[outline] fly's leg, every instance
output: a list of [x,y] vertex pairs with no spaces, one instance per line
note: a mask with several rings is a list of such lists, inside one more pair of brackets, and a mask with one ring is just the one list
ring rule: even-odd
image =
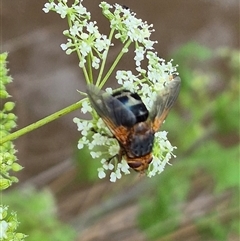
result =
[[[115,157],[117,160],[119,164],[122,160],[122,158],[125,154],[125,152],[123,148],[122,149],[120,145],[120,148],[119,153],[118,153],[115,155],[106,160],[106,162],[109,164]],[[100,133],[103,137],[104,136],[111,138],[113,138],[113,136],[110,136],[107,134]],[[91,131],[94,133],[99,133],[98,131],[97,131],[93,128],[91,128]]]
[[121,148],[120,147],[119,153],[109,158],[109,159],[105,162],[110,163],[115,157],[119,163],[122,161],[122,157],[125,155],[125,151]]
[[92,131],[94,133],[98,133],[102,135],[103,136],[110,137],[108,138],[112,138],[114,137],[105,133],[101,133],[96,130],[93,128],[91,128],[90,131]]

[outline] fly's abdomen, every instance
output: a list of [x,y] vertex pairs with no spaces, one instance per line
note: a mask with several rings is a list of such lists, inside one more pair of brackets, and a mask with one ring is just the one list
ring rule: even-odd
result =
[[148,133],[144,135],[134,135],[132,138],[131,143],[129,147],[129,149],[134,157],[141,157],[146,155],[152,152],[154,138],[154,134],[151,132]]
[[154,137],[154,133],[147,122],[139,122],[141,123],[137,123],[133,128],[130,136],[129,137],[129,141],[128,146],[129,144],[129,150],[131,153],[131,157],[141,157],[146,155],[152,152]]

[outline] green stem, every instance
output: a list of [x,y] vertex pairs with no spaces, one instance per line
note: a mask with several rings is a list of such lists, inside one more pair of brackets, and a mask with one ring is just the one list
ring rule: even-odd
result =
[[126,48],[127,50],[128,48],[132,42],[131,42],[130,38],[126,43],[125,45],[120,52],[116,58],[114,62],[109,70],[99,85],[100,90],[101,89],[108,79],[112,73],[115,68],[122,57],[126,52]]
[[[87,84],[90,84],[90,81],[88,73],[86,68],[85,65],[82,67],[81,67],[83,71],[84,76]],[[81,54],[78,48],[76,46],[77,57],[78,55],[79,61],[80,61],[82,57],[81,58]],[[76,42],[75,39],[74,42]]]
[[[109,51],[110,45],[106,51],[106,53],[103,59],[103,62],[102,62],[98,77],[96,82],[96,86],[100,86],[98,85],[100,84],[104,69],[106,63],[107,57]],[[109,34],[109,38],[108,39],[110,40],[110,44],[115,30],[114,28],[112,29],[111,30]]]
[[[82,67],[80,68],[82,68],[85,79],[88,84],[90,83],[90,81],[87,70],[86,69],[85,65]],[[76,46],[78,46],[76,42],[75,38],[72,38],[73,41],[76,49],[77,55],[79,59],[80,62],[81,59],[81,54],[78,47]],[[66,15],[68,16],[68,23],[70,29],[72,27],[72,23],[71,19],[70,14]]]
[[93,83],[93,79],[92,64],[92,58],[93,56],[92,51],[88,54],[87,59],[87,63],[89,74],[89,78],[91,83]]
[[63,109],[40,120],[21,129],[4,137],[0,139],[0,145],[1,145],[6,142],[9,141],[16,139],[21,136],[28,133],[42,126],[59,118],[60,117],[65,115],[71,112],[80,108],[84,99],[81,100]]

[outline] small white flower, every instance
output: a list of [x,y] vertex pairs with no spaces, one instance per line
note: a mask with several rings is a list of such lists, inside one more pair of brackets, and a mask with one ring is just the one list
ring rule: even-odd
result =
[[113,170],[114,169],[114,165],[111,163],[108,164],[108,169],[111,170]]
[[105,88],[107,89],[105,90],[108,94],[112,95],[113,91],[114,90],[110,87],[107,87],[109,88]]
[[142,43],[144,45],[145,49],[149,49],[149,50],[153,49],[153,45],[159,41],[153,41],[149,39],[144,39]]
[[81,121],[79,118],[75,117],[73,118],[73,122],[77,124],[77,123]]
[[92,112],[92,108],[87,100],[83,102],[82,105],[81,112],[85,114],[85,113],[90,112]]
[[119,152],[119,146],[116,142],[115,146],[114,144],[109,147],[108,151],[110,155],[110,156],[114,156],[118,154]]
[[96,145],[94,144],[96,143],[90,142],[89,141],[88,146],[89,150],[93,150]]
[[105,173],[103,168],[99,168],[97,169],[98,173],[98,177],[101,179],[105,178],[106,177],[106,173]]
[[100,59],[94,56],[93,55],[92,63],[92,67],[96,69],[98,69],[99,68],[100,60]]
[[136,47],[134,60],[136,61],[136,66],[140,66],[141,62],[144,58],[144,54],[145,52],[143,47],[138,47],[137,49]]
[[100,157],[102,153],[101,152],[97,152],[91,151],[90,154],[92,157],[92,158],[96,158]]
[[147,176],[150,178],[156,175],[155,174],[152,170],[148,172]]
[[110,176],[110,181],[112,182],[116,182],[116,180],[121,178],[122,175],[121,174],[119,169],[115,170],[117,171],[111,173]]
[[89,140],[84,136],[78,141],[78,147],[77,145],[78,149],[81,149],[85,146],[83,145],[88,145],[89,144]]
[[122,163],[121,167],[121,171],[125,174],[130,174],[129,167],[129,166],[126,161],[127,160],[122,160],[121,165]]
[[72,40],[71,39],[67,39],[67,43],[65,44],[61,44],[60,47],[61,47],[63,51],[65,51],[70,47],[72,46]]
[[55,4],[55,9],[58,14],[60,14],[61,18],[65,18],[68,12],[68,9],[67,5],[63,5],[60,1],[56,6]]
[[112,5],[108,4],[109,3],[102,1],[104,2],[102,2],[98,5],[103,9],[109,9],[113,8]]
[[87,136],[87,135],[90,129],[91,130],[93,126],[93,124],[92,123],[86,120],[87,121],[83,120],[77,120],[77,118],[74,118],[74,122],[76,123],[78,127],[78,131],[81,131],[81,133],[83,136]]
[[115,171],[117,179],[120,179],[122,175],[120,171],[121,169],[120,170],[121,166],[119,162],[118,165],[116,172]]
[[75,21],[72,27],[70,27],[69,32],[72,36],[76,36],[77,35],[83,31],[83,24],[82,26],[79,22]]
[[84,6],[80,3],[79,5],[73,5],[73,9],[77,12],[79,16],[83,16],[86,15],[86,17],[90,18],[90,14]]
[[108,138],[107,136],[104,136],[99,133],[93,133],[95,134],[91,137],[93,138],[92,143],[93,146],[101,146],[105,145],[106,142],[107,144]]
[[86,59],[85,58],[81,58],[81,60],[79,62],[79,67],[82,68],[83,68],[86,62]]
[[95,33],[99,33],[98,30],[98,26],[94,25],[96,24],[96,21],[92,22],[90,22],[86,24],[87,31],[92,34]]
[[119,84],[123,86],[126,89],[133,92],[138,92],[136,91],[140,88],[135,84],[139,82],[138,78],[130,71],[125,71],[121,70],[123,71],[117,71],[116,76],[116,78]]
[[156,133],[155,134],[155,138],[159,138],[163,140],[167,140],[167,136],[168,132],[166,131],[160,131]]
[[169,140],[166,140],[165,144],[165,148],[169,151],[167,152],[171,152],[175,149],[174,148],[171,144]]
[[46,3],[44,4],[44,8],[42,10],[46,13],[47,13],[51,10],[54,9],[56,4],[53,2],[49,3]]
[[171,165],[169,162],[169,160],[170,160],[172,156],[170,155],[173,154],[169,152],[169,154],[168,152],[164,158],[163,163]]
[[100,52],[101,52],[109,47],[111,43],[109,39],[108,40],[106,35],[101,35],[101,37],[96,38],[96,40],[94,44],[95,48]]
[[[86,56],[90,53],[91,49],[91,43],[85,42],[87,41],[82,41],[79,45],[79,50],[84,58]],[[85,34],[84,37],[86,37]]]
[[157,174],[162,172],[163,170],[163,168],[161,160],[153,155],[153,159],[149,167],[149,171],[150,170],[147,174],[147,176],[151,177],[156,175]]
[[5,220],[1,220],[0,223],[0,239],[2,240],[7,238],[7,232],[9,225]]
[[153,69],[152,70],[151,66],[149,66],[148,69],[147,75],[149,80],[153,82],[153,83],[157,83],[155,82],[159,81],[160,77],[161,77],[161,73],[159,73],[159,70]]
[[125,80],[125,75],[124,71],[119,71],[119,69],[116,73],[116,79],[117,79],[119,84],[122,85],[123,83],[124,78]]
[[110,181],[112,182],[116,182],[116,178],[117,180],[116,175],[113,171],[110,175]]
[[114,166],[111,162],[107,161],[105,160],[107,159],[102,159],[101,162],[103,166],[104,169],[107,170],[113,170],[114,168]]

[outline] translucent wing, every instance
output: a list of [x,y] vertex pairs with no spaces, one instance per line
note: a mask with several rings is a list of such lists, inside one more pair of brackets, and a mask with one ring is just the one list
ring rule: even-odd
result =
[[129,128],[133,127],[136,122],[136,118],[134,114],[127,108],[116,98],[105,92],[100,90],[96,87],[92,85],[89,85],[87,90],[88,96],[93,108],[95,109],[98,114],[109,128],[114,135],[122,144],[126,143],[129,131]]
[[175,77],[175,78],[167,82],[164,90],[158,96],[154,104],[153,105],[152,110],[150,113],[150,117],[152,124],[152,129],[156,132],[158,131],[169,112],[171,108],[175,102],[178,96],[180,89],[181,81],[180,77]]

